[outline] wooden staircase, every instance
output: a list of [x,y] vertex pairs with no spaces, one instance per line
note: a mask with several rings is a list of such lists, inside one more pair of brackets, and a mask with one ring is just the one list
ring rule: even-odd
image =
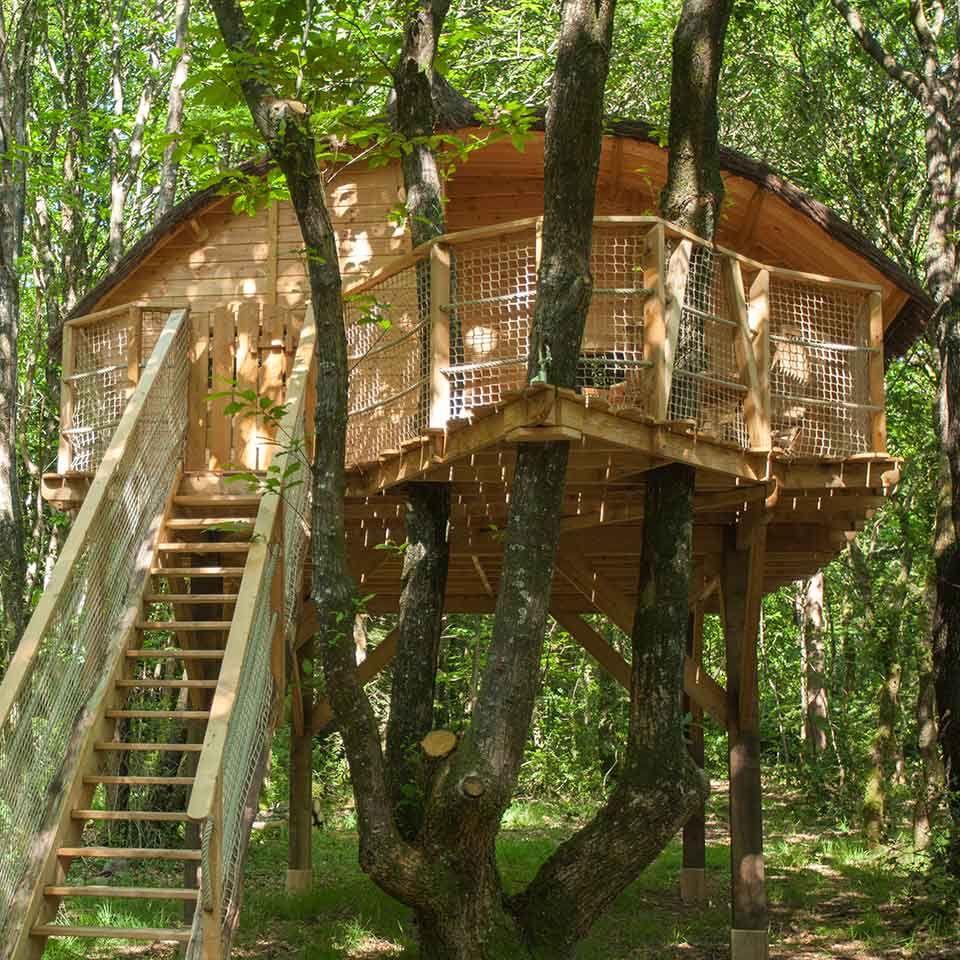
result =
[[[103,714],[103,737],[96,740],[82,776],[81,801],[72,810],[74,841],[57,849],[57,882],[44,886],[45,917],[62,916],[59,922],[40,922],[31,929],[37,956],[47,937],[189,942],[192,913],[199,897],[198,872],[201,856],[198,826],[189,821],[186,809],[229,633],[259,501],[259,496],[187,492],[182,485],[170,502],[159,537],[139,620],[125,655],[124,674],[115,681]],[[62,905],[80,897],[183,902],[183,924],[166,927],[90,926],[64,922]],[[91,861],[103,861],[122,874],[125,865],[182,865],[182,875],[162,887],[90,883]],[[91,836],[118,829],[124,843],[94,842]]]

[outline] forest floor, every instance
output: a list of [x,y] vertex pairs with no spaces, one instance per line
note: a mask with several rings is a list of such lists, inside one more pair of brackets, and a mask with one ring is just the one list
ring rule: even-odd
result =
[[[892,842],[870,851],[848,824],[818,819],[790,788],[769,784],[766,796],[766,865],[771,915],[771,959],[782,960],[954,960],[960,956],[958,889],[911,855],[907,842]],[[348,829],[315,831],[313,890],[294,896],[285,893],[286,831],[283,826],[255,831],[247,864],[244,908],[233,956],[239,960],[408,960],[417,957],[411,913],[378,890],[358,869],[356,833]],[[684,907],[677,894],[680,842],[675,840],[659,859],[622,895],[577,951],[577,960],[719,960],[728,958],[728,856],[725,838],[725,789],[716,782],[708,810],[708,903],[697,907]],[[577,824],[578,818],[560,809],[539,804],[518,804],[508,811],[497,849],[507,890],[520,888],[535,872],[538,865]],[[111,918],[122,925],[169,926],[175,907],[158,903],[154,909],[120,901],[89,901],[62,914],[73,922],[100,924]],[[176,955],[172,948],[61,941],[48,945],[45,960],[132,958],[168,960]],[[150,868],[125,871],[111,883],[167,885],[177,881]]]

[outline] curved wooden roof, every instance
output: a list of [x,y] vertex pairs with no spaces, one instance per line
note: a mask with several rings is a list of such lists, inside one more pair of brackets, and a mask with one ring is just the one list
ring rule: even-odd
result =
[[[903,354],[923,328],[932,310],[932,303],[920,286],[900,267],[833,211],[778,175],[773,169],[735,150],[723,148],[720,156],[727,192],[718,242],[763,262],[816,273],[880,284],[884,291],[885,349],[887,358]],[[509,140],[500,140],[474,151],[448,183],[448,230],[458,230],[540,213],[543,200],[543,130],[534,129],[523,151],[516,150]],[[657,196],[666,177],[667,152],[653,138],[649,127],[642,122],[624,121],[612,124],[603,144],[598,192],[598,213],[644,214],[657,212]],[[78,302],[70,317],[90,312],[180,228],[223,199],[228,182],[220,182],[194,194],[177,204],[128,251],[116,268],[106,275]],[[256,160],[243,166],[244,174],[264,174],[270,161]],[[462,136],[478,134],[477,128],[461,128]]]

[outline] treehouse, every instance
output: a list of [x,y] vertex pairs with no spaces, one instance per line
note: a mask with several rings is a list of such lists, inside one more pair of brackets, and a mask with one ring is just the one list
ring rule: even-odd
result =
[[[346,501],[349,560],[374,613],[396,612],[400,588],[399,552],[376,548],[404,540],[404,488],[421,481],[449,483],[453,502],[447,612],[485,613],[495,608],[516,445],[562,439],[571,445],[562,535],[550,605],[552,616],[627,688],[630,666],[583,617],[599,611],[629,634],[633,618],[647,471],[675,460],[696,467],[694,578],[684,686],[695,720],[707,713],[730,733],[733,958],[766,956],[759,766],[756,631],[762,594],[817,569],[833,557],[897,483],[898,464],[886,451],[883,363],[906,349],[929,315],[930,303],[905,274],[826,208],[741,154],[723,153],[727,197],[717,243],[708,243],[652,215],[666,172],[666,153],[629,123],[604,138],[592,254],[594,289],[574,390],[553,387],[547,357],[530,386],[526,374],[540,245],[543,141],[537,133],[522,153],[496,139],[474,152],[446,184],[448,234],[416,250],[390,213],[404,198],[397,164],[368,169],[358,157],[329,170],[328,197],[339,246],[351,371]],[[109,936],[184,942],[189,957],[226,957],[240,905],[244,855],[270,744],[288,688],[295,731],[319,730],[332,719],[326,702],[305,711],[293,653],[315,630],[307,595],[308,485],[290,485],[281,499],[236,480],[238,474],[281,477],[311,444],[315,342],[301,238],[290,204],[276,202],[252,216],[233,212],[231,197],[211,188],[176,206],[77,307],[64,327],[60,449],[57,471],[43,478],[46,499],[75,515],[69,538],[0,690],[0,927],[7,957],[39,957],[47,938]],[[55,922],[60,901],[85,895],[184,901],[186,923],[161,929],[80,927]],[[183,881],[165,888],[77,883],[72,861],[151,859],[183,865]],[[722,613],[727,644],[726,687],[708,675],[701,662],[703,613]],[[682,893],[690,901],[705,896],[703,840],[693,823],[685,835]],[[396,644],[391,634],[357,668],[365,682],[388,664]],[[285,402],[282,420],[236,408],[242,405]]]

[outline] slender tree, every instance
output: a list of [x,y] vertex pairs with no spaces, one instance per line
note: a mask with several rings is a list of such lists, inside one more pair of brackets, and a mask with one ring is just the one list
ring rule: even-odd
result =
[[170,83],[167,118],[165,132],[169,139],[164,149],[158,196],[155,212],[155,219],[159,219],[172,207],[175,200],[180,166],[178,155],[178,143],[176,136],[181,132],[185,95],[185,86],[188,74],[190,56],[188,35],[190,11],[190,0],[177,0],[174,16],[174,47],[179,52]]
[[20,318],[20,275],[26,205],[27,125],[33,50],[35,45],[38,8],[36,0],[4,0],[0,5],[0,541],[5,547],[0,553],[0,600],[3,606],[3,635],[8,651],[18,642],[23,625],[23,593],[24,561],[21,499],[18,482],[16,425],[18,421],[17,406],[18,333]]
[[930,219],[927,232],[926,285],[936,305],[928,330],[940,357],[940,379],[935,419],[950,494],[938,511],[935,541],[936,598],[932,620],[935,684],[940,739],[952,822],[951,870],[960,875],[960,249],[955,215],[960,199],[960,115],[956,109],[960,92],[960,48],[953,30],[943,30],[947,19],[944,4],[938,0],[927,3],[910,0],[907,6],[915,44],[905,49],[903,36],[897,34],[895,55],[864,23],[858,8],[845,0],[831,0],[835,8],[848,25],[859,45],[921,108],[925,121],[926,177],[930,192]]
[[804,739],[808,756],[813,759],[820,759],[827,750],[828,705],[827,701],[824,620],[824,575],[819,571],[803,584],[801,608],[801,638],[804,656],[804,675],[803,679],[804,703]]

